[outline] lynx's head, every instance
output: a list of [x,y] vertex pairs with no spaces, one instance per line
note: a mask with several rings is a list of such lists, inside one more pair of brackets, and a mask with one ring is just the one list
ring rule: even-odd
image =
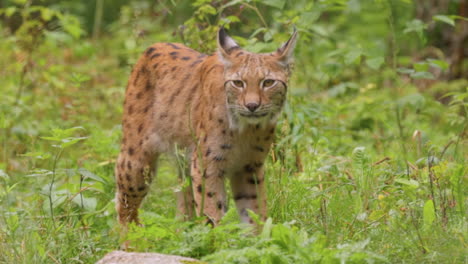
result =
[[274,52],[260,54],[252,53],[242,50],[234,40],[226,34],[222,27],[218,33],[218,52],[220,59],[224,65],[224,86],[226,93],[228,111],[230,116],[231,126],[241,128],[246,124],[263,124],[276,122],[278,116],[286,99],[287,85],[290,74],[291,65],[293,60],[293,52],[297,37],[297,31],[293,33],[290,39]]

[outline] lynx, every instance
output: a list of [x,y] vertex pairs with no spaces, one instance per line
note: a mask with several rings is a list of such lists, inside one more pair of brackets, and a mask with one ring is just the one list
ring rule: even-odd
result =
[[264,161],[275,138],[275,126],[286,97],[288,80],[290,76],[297,31],[293,33],[290,39],[274,52],[258,54],[245,51],[221,28],[217,36],[218,51],[208,56],[177,43],[155,43],[144,52],[134,67],[129,80],[124,101],[123,126],[123,139],[115,170],[117,185],[116,201],[119,221],[124,226],[131,221],[138,222],[138,209],[147,192],[157,168],[157,160],[161,153],[174,151],[174,147],[186,149],[191,185],[178,193],[178,212],[187,217],[195,215],[205,217],[210,224],[217,225],[227,209],[225,180],[229,178],[235,203],[242,222],[254,224],[247,210],[251,210],[265,219],[266,215],[266,200],[264,176]]

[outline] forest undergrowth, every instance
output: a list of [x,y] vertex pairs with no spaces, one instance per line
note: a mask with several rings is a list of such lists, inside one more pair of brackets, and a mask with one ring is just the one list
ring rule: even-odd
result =
[[[276,1],[180,1],[179,6],[168,0],[152,6],[148,1],[135,1],[120,8],[117,20],[107,24],[106,32],[96,35],[89,34],[81,16],[69,13],[64,5],[35,6],[17,3],[29,1],[14,1],[15,5],[0,8],[0,14],[12,16],[17,11],[23,16],[23,25],[13,33],[6,22],[0,26],[0,263],[93,263],[128,239],[133,251],[174,254],[197,258],[208,263],[468,263],[468,212],[467,119],[468,81],[465,77],[449,80],[443,76],[450,70],[449,58],[442,55],[421,57],[413,54],[431,44],[424,22],[412,19],[409,1],[377,1],[371,4],[353,5],[354,1],[299,1],[295,4]],[[177,181],[177,161],[165,156],[141,210],[143,227],[133,226],[127,237],[120,237],[115,208],[114,164],[120,147],[122,106],[126,83],[133,64],[141,53],[153,42],[180,42],[207,53],[215,51],[214,35],[219,25],[225,25],[240,44],[250,51],[261,52],[271,51],[289,36],[294,24],[300,33],[295,69],[288,93],[288,99],[276,130],[277,139],[266,160],[266,178],[268,197],[268,217],[257,236],[248,226],[240,225],[233,201],[229,200],[229,210],[219,226],[212,228],[199,219],[184,222],[176,219],[175,192],[187,184]],[[455,28],[467,19],[441,14],[430,22]],[[43,21],[51,21],[54,26],[41,28]],[[43,20],[37,19],[33,12],[39,12]]]

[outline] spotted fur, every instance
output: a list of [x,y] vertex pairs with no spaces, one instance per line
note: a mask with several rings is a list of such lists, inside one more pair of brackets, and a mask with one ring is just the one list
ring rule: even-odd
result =
[[161,153],[174,151],[175,146],[187,149],[188,170],[192,181],[191,187],[178,194],[178,206],[180,214],[188,216],[195,214],[205,217],[216,226],[227,208],[224,180],[230,180],[236,206],[243,222],[252,223],[246,209],[254,211],[264,218],[266,214],[266,201],[263,164],[274,138],[276,121],[286,98],[287,87],[292,59],[292,54],[297,35],[295,31],[291,39],[275,52],[263,54],[251,53],[243,50],[221,29],[218,34],[218,52],[208,56],[177,43],[157,43],[148,48],[142,55],[135,66],[129,80],[125,96],[123,120],[123,136],[120,153],[115,168],[117,187],[116,200],[119,222],[124,225],[131,221],[138,222],[138,209],[148,190],[157,168],[157,159]]

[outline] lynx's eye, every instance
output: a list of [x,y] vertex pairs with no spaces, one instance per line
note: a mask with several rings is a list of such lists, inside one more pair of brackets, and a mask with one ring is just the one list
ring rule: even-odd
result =
[[232,85],[237,88],[242,89],[244,86],[244,82],[240,80],[235,80],[231,81]]
[[269,79],[265,79],[264,81],[263,79],[262,87],[265,88],[270,88],[276,85],[277,81],[275,80]]

